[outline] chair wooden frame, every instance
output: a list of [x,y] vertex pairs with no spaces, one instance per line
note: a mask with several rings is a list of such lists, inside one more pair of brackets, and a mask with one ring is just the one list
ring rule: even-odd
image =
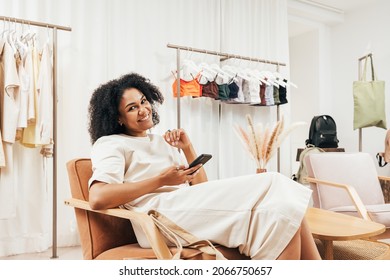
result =
[[[323,185],[324,186],[334,187],[344,189],[348,194],[350,198],[357,210],[359,214],[363,219],[367,220],[372,221],[368,211],[365,206],[356,190],[353,186],[334,182],[325,180],[321,180],[311,177],[305,177],[305,180],[310,183],[319,184]],[[378,180],[389,181],[390,181],[390,177],[384,176],[378,176]]]
[[115,217],[127,219],[134,221],[140,224],[151,246],[153,251],[158,259],[172,259],[172,254],[169,249],[165,242],[163,237],[156,226],[151,218],[147,214],[130,211],[125,209],[115,208],[104,210],[94,210],[90,207],[88,202],[79,199],[72,198],[64,200],[64,203],[69,206],[84,210],[103,214]]
[[327,186],[339,188],[343,189],[347,192],[358,212],[363,219],[372,221],[365,206],[361,200],[359,196],[354,187],[351,186],[346,184],[342,184],[334,182],[324,180],[320,180],[315,178],[309,177],[305,177],[305,180],[310,183],[321,184]]

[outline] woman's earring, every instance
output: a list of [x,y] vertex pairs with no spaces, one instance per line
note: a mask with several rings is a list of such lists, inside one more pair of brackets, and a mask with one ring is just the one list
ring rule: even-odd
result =
[[120,121],[118,121],[119,125],[122,126],[123,126],[123,123]]

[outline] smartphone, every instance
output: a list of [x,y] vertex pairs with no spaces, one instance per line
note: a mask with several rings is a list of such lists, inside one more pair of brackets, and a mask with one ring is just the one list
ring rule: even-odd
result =
[[[203,165],[212,158],[212,155],[210,154],[203,154],[199,155],[193,162],[191,162],[188,168],[190,168],[194,167],[199,164],[201,164]],[[196,169],[193,173],[190,173],[190,175],[194,173],[195,171],[196,173]]]

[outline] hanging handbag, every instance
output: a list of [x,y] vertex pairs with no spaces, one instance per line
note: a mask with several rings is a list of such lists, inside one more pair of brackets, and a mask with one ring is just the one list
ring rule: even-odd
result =
[[[354,112],[354,118],[353,125],[354,129],[374,126],[386,129],[385,99],[385,81],[377,81],[374,69],[372,55],[365,57],[363,72],[359,81],[354,81],[353,84]],[[372,80],[367,82],[366,77],[367,59],[370,58],[371,66],[371,72]]]

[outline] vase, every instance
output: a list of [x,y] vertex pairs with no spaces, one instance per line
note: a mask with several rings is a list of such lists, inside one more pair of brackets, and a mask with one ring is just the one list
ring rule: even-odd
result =
[[257,168],[256,171],[256,173],[263,173],[267,172],[267,169],[265,168]]

